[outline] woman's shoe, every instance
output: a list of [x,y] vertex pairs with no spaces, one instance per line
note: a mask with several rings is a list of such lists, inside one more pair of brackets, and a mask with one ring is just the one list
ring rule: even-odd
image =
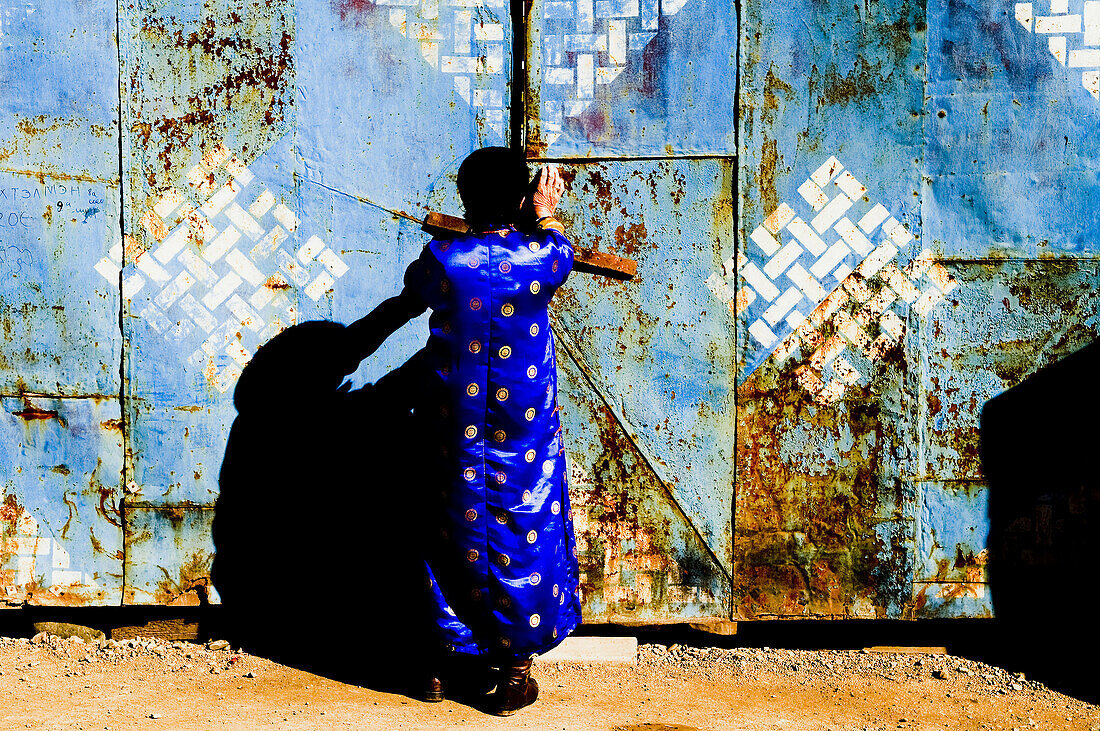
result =
[[491,709],[494,714],[500,716],[511,716],[518,710],[534,703],[538,696],[538,686],[534,678],[530,677],[532,661],[528,659],[503,666],[501,679],[496,691],[493,695],[493,705]]
[[444,700],[444,691],[442,679],[436,675],[431,675],[425,680],[421,695],[421,699],[426,702],[440,702]]

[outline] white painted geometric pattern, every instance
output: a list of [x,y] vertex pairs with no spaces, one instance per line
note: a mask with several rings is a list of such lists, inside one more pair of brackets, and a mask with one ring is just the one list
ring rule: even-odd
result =
[[503,116],[505,79],[504,26],[502,17],[508,16],[504,0],[377,0],[377,5],[388,7],[388,22],[406,37],[417,40],[422,57],[435,69],[452,76],[455,91],[466,103],[483,112],[487,126],[499,135],[505,134]]
[[1100,100],[1100,0],[1073,1],[1072,12],[1070,0],[1050,0],[1048,15],[1035,15],[1036,8],[1041,3],[1021,2],[1015,4],[1015,15],[1017,22],[1030,32],[1046,36],[1048,50],[1061,65],[1081,70],[1081,84],[1095,99]]
[[[756,263],[738,251],[723,264],[723,274],[712,273],[705,284],[738,317],[748,313],[748,334],[761,353],[755,364],[771,354],[778,364],[797,354],[804,362],[798,369],[799,383],[821,403],[830,403],[840,398],[847,386],[868,380],[873,364],[902,343],[905,322],[891,309],[902,301],[922,317],[957,285],[941,264],[933,262],[930,250],[908,253],[914,236],[881,204],[871,202],[865,186],[832,156],[799,187],[795,206],[783,202],[750,235]],[[899,257],[909,262],[899,267]]]
[[541,104],[540,119],[546,144],[551,144],[561,136],[564,118],[580,116],[593,103],[598,85],[611,84],[625,68],[629,59],[639,57],[657,32],[659,15],[674,16],[686,4],[684,0],[544,0],[541,32],[543,52],[540,93]]
[[42,531],[39,521],[29,512],[22,508],[17,508],[17,516],[14,522],[14,531],[0,536],[0,553],[14,559],[14,568],[10,583],[0,584],[3,594],[0,598],[0,604],[23,603],[27,598],[28,588],[45,578],[48,593],[58,596],[70,587],[78,586],[83,590],[100,591],[102,587],[97,580],[97,575],[74,568],[68,551],[55,539]]
[[[259,346],[298,320],[295,289],[316,302],[348,271],[348,266],[318,235],[304,236],[298,215],[255,178],[247,167],[221,143],[203,157],[187,174],[187,185],[170,189],[139,217],[139,231],[126,238],[128,272],[122,282],[122,292],[143,322],[167,339],[196,346],[187,363],[201,370],[208,381],[223,393],[233,385]],[[117,244],[94,267],[110,283],[117,283],[122,264],[123,245]],[[134,300],[144,290],[145,297]]]

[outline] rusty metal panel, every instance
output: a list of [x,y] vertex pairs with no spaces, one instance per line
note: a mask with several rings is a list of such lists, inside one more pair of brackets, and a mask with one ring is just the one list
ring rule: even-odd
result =
[[193,606],[220,600],[210,579],[213,551],[209,539],[214,513],[213,506],[148,504],[128,501],[123,512],[126,539],[125,562],[126,584],[123,599],[124,604],[153,604],[173,606]]
[[118,177],[118,73],[114,2],[56,3],[47,8],[30,2],[0,4],[0,404],[0,473],[3,484],[0,512],[0,605],[25,603],[55,605],[108,604],[120,601],[122,579],[121,490],[123,446],[119,398],[121,338],[118,305],[118,271],[100,263],[112,249],[120,249]]
[[737,4],[716,0],[537,0],[527,5],[527,148],[532,157],[639,156],[677,156],[685,154],[734,155],[736,147]]
[[850,7],[747,5],[742,55],[739,249],[714,270],[713,291],[735,315],[740,362],[735,542],[735,606],[743,617],[795,616],[984,617],[994,614],[988,567],[993,525],[979,439],[979,415],[986,403],[1038,370],[1095,340],[1098,313],[1094,226],[1097,72],[1085,62],[1097,31],[1081,25],[1082,4],[934,2],[926,6],[892,3]]
[[[1095,68],[1082,65],[1080,54],[1096,42],[1090,19],[1082,23],[1083,0],[1055,4],[1044,0],[1037,2],[929,3],[926,189],[921,199],[928,236],[942,255],[963,258],[999,258],[1096,257],[1098,250],[1095,233],[1096,168],[1100,145],[1093,134],[1100,112],[1094,80]],[[1052,32],[1051,26],[1068,22],[1066,32]]]
[[[668,620],[679,617],[728,616],[732,534],[732,466],[734,349],[724,307],[714,302],[706,286],[707,264],[719,251],[732,246],[733,162],[721,159],[702,160],[593,162],[562,167],[572,193],[559,214],[577,243],[637,259],[638,276],[626,282],[574,273],[551,305],[565,379],[561,387],[567,450],[572,465],[575,523],[582,554],[582,586],[587,617],[594,619]],[[679,199],[676,209],[654,205],[654,201]]]
[[[274,3],[241,1],[213,11],[186,3],[149,2],[123,9],[121,49],[126,87],[124,94],[127,246],[123,263],[124,325],[129,345],[124,361],[129,446],[128,503],[142,506],[127,523],[126,603],[165,603],[164,575],[194,582],[210,566],[194,558],[214,551],[207,519],[166,520],[174,510],[201,517],[219,494],[218,477],[235,411],[232,398],[237,379],[259,346],[289,326],[316,319],[355,320],[400,286],[400,274],[425,240],[414,222],[429,206],[458,211],[453,179],[459,161],[474,148],[507,140],[506,105],[511,64],[509,15],[501,0],[459,5],[432,3]],[[408,329],[352,378],[358,386],[383,374],[419,347]]]
[[81,605],[118,604],[122,587],[122,520],[119,506],[122,448],[118,399],[96,398],[62,398],[25,395],[0,399],[0,443],[4,444],[2,499],[0,517],[0,604]]
[[[746,5],[741,41],[741,149],[739,185],[739,247],[714,260],[713,293],[728,305],[739,348],[736,515],[734,549],[734,613],[736,617],[900,617],[910,615],[917,489],[906,477],[915,381],[910,372],[906,327],[916,307],[931,307],[940,290],[926,274],[940,275],[921,254],[919,202],[926,23],[922,5],[889,2],[853,7],[807,3]],[[880,297],[896,285],[909,299]]]
[[[200,596],[186,587],[208,573],[213,544],[203,506],[211,506],[217,495],[217,475],[234,412],[230,396],[235,377],[263,334],[270,336],[290,322],[293,303],[287,298],[248,302],[255,291],[278,293],[265,285],[270,272],[260,273],[249,253],[259,235],[295,216],[285,205],[288,174],[266,183],[263,156],[293,128],[295,82],[293,5],[241,2],[214,9],[189,3],[140,3],[121,8],[119,50],[123,75],[122,110],[124,141],[122,149],[125,243],[121,257],[124,326],[128,347],[123,362],[128,447],[123,604],[199,602]],[[275,197],[264,217],[245,211],[266,189]],[[201,600],[216,600],[216,592],[202,592]]]
[[960,261],[949,264],[960,286],[960,292],[950,308],[936,309],[920,329],[921,398],[918,415],[921,431],[920,474],[928,479],[920,484],[921,508],[918,520],[915,610],[917,616],[990,616],[995,610],[989,590],[990,496],[982,461],[979,418],[985,403],[1045,366],[1058,361],[1097,339],[1100,334],[1100,295],[1096,289],[1100,268],[1096,261],[1063,258],[1037,261]]

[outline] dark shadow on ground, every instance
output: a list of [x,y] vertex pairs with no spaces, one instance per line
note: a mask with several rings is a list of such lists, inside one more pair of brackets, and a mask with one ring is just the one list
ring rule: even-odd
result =
[[981,414],[982,465],[990,487],[990,581],[994,610],[1006,648],[1015,653],[1028,676],[1092,702],[1100,700],[1100,667],[1095,660],[1100,638],[1093,616],[1096,574],[1093,552],[1100,529],[1100,486],[1096,460],[1100,451],[1100,342],[1094,342],[986,403]]
[[431,477],[413,411],[426,379],[417,356],[371,385],[353,391],[340,386],[359,365],[357,332],[333,322],[309,322],[290,328],[263,346],[243,372],[233,398],[239,414],[231,429],[221,474],[213,536],[216,550],[212,579],[223,601],[219,630],[236,646],[283,663],[337,679],[395,692],[409,692],[410,671],[421,664],[428,625],[423,590],[425,581],[420,549],[427,516],[419,508]]

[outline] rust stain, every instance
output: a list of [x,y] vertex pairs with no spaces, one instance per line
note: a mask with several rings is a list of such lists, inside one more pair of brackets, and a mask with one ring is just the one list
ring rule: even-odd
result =
[[[911,528],[903,516],[913,489],[889,472],[893,422],[884,416],[879,400],[869,391],[852,391],[844,402],[826,408],[814,403],[798,382],[796,361],[777,368],[768,361],[738,388],[735,512],[738,518],[734,541],[734,615],[744,619],[770,617],[887,617],[912,611],[911,587],[906,583]],[[900,366],[885,367],[880,389],[904,378],[904,360]],[[793,464],[788,455],[793,451],[802,455]]]
[[66,425],[65,421],[60,417],[58,411],[39,408],[28,401],[24,400],[24,408],[19,411],[13,411],[11,414],[27,421],[45,420],[56,419],[62,426]]
[[15,535],[17,528],[17,522],[24,513],[24,510],[18,502],[17,495],[8,493],[10,494],[5,494],[3,502],[0,505],[0,520],[8,524],[4,529],[5,535],[11,536]]
[[208,602],[211,583],[210,574],[213,558],[213,554],[198,550],[180,566],[177,576],[173,578],[164,567],[158,567],[165,577],[157,585],[154,595],[155,602],[162,605],[173,606],[197,606]]
[[115,491],[111,488],[101,484],[93,477],[90,481],[90,487],[98,496],[98,500],[96,504],[96,510],[98,514],[111,524],[119,528],[123,528],[123,522],[121,510],[115,495]]
[[64,525],[60,533],[61,539],[66,539],[70,527],[73,520],[78,515],[78,508],[75,502],[71,497],[68,491],[62,493],[62,499],[68,510],[68,516]]
[[[269,140],[277,138],[293,104],[294,72],[293,21],[269,2],[242,2],[236,8],[211,11],[198,23],[184,23],[156,11],[142,15],[138,39],[148,63],[136,65],[128,83],[134,97],[131,132],[144,154],[135,157],[134,168],[152,191],[167,189],[192,162],[192,154],[213,140],[235,139],[238,152],[250,158],[265,150]],[[143,98],[143,89],[165,88],[165,68],[174,79],[174,93],[168,100]]]
[[330,5],[338,14],[342,23],[353,26],[360,25],[364,22],[364,16],[373,13],[377,10],[377,3],[370,0],[333,0]]
[[289,284],[281,275],[276,274],[271,276],[265,281],[264,286],[273,290],[282,290],[291,288]]
[[0,172],[36,179],[39,183],[44,184],[47,179],[55,181],[70,181],[107,184],[108,185],[118,185],[118,178],[102,178],[78,173],[22,169],[0,168]]

